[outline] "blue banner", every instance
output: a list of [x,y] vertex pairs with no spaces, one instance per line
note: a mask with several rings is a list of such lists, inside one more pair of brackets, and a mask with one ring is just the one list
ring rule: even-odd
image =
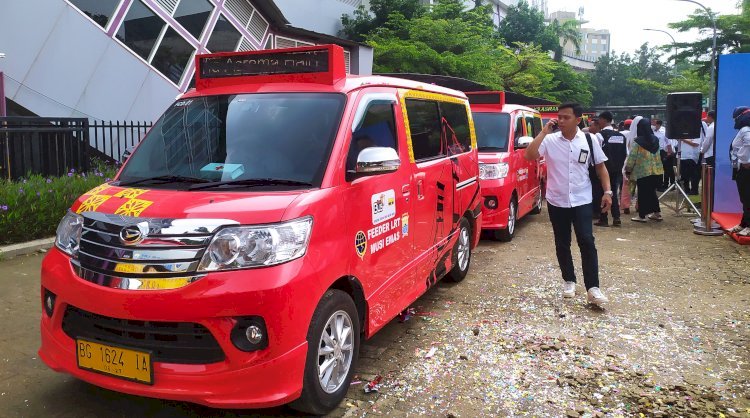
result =
[[716,140],[714,149],[716,158],[714,198],[714,212],[731,213],[741,213],[741,207],[736,184],[731,178],[730,146],[738,131],[734,129],[734,121],[732,117],[733,109],[739,106],[750,106],[750,81],[747,76],[750,65],[750,53],[732,54],[719,56],[717,94]]

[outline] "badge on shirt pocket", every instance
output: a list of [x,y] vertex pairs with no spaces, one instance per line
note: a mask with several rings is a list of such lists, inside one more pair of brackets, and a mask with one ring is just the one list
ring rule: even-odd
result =
[[587,150],[581,150],[579,155],[578,162],[584,164],[582,163],[586,163],[588,159],[588,155],[589,151]]

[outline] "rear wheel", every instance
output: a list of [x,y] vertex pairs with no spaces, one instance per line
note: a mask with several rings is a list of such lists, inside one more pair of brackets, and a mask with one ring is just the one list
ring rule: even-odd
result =
[[360,325],[355,304],[349,295],[340,290],[330,289],[325,293],[313,314],[307,336],[308,348],[301,396],[289,406],[295,409],[310,414],[323,415],[333,411],[343,399],[350,385],[354,368],[357,362],[360,339]]
[[469,269],[471,258],[471,228],[470,224],[466,218],[461,218],[459,222],[458,231],[458,237],[453,251],[452,260],[453,267],[447,276],[448,280],[455,282],[461,282],[466,276]]
[[493,231],[494,238],[499,241],[508,242],[512,240],[514,236],[517,219],[517,210],[518,208],[515,196],[511,199],[509,206],[509,211],[508,215],[507,228]]
[[540,214],[542,211],[542,193],[541,186],[539,190],[538,189],[537,195],[534,206],[530,212],[530,214]]

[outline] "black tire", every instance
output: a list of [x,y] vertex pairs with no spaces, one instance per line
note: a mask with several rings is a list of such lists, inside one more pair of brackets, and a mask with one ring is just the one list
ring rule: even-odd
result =
[[513,238],[515,234],[518,217],[518,207],[517,202],[515,196],[511,198],[509,206],[509,216],[508,225],[505,229],[495,230],[493,232],[493,239],[504,242],[510,242]]
[[[305,413],[316,415],[324,415],[334,410],[344,398],[349,387],[357,361],[360,342],[360,325],[357,309],[351,297],[345,292],[335,289],[329,289],[323,296],[317,306],[311,320],[307,336],[308,348],[301,397],[289,404],[292,408]],[[318,376],[318,370],[321,357],[319,353],[323,334],[326,330],[327,323],[335,315],[341,312],[347,314],[352,324],[350,332],[353,349],[347,374],[336,390],[331,393],[326,392]]]
[[452,252],[452,268],[445,278],[452,282],[460,282],[465,278],[469,270],[471,259],[471,240],[472,232],[470,222],[463,216],[458,223],[458,236]]
[[529,213],[535,215],[540,214],[542,211],[543,201],[542,196],[541,185],[540,188],[538,192],[538,197],[535,205]]

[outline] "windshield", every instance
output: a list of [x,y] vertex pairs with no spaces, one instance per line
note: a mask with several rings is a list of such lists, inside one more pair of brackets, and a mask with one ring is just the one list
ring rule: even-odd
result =
[[480,151],[507,151],[508,147],[509,130],[510,122],[510,115],[507,113],[484,113],[472,112],[476,132],[478,149]]
[[[186,189],[197,183],[217,182],[243,184],[247,187],[284,189],[303,188],[305,184],[319,187],[328,161],[345,102],[345,96],[337,93],[270,93],[211,96],[178,100],[168,109],[129,159],[118,179],[122,185],[130,183],[172,189]],[[248,182],[252,179],[276,180],[280,181]]]

